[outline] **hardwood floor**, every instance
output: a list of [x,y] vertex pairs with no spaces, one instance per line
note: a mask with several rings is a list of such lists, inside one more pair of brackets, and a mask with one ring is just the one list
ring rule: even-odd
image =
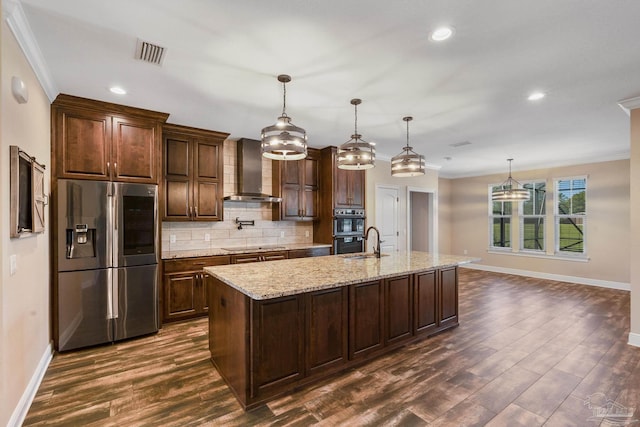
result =
[[[54,356],[26,419],[24,426],[188,426],[305,425],[336,426],[342,425],[451,426],[489,425],[494,426],[574,426],[615,425],[640,420],[640,349],[627,345],[629,321],[629,292],[471,270],[460,269],[460,327],[407,346],[353,370],[274,401],[246,414],[210,363],[207,345],[207,324],[205,318],[166,326],[155,336]],[[607,405],[607,399],[621,410],[634,412],[614,425],[593,411]]]

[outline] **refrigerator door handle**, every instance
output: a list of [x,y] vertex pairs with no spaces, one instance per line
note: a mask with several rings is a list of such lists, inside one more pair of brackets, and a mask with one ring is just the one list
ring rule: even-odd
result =
[[117,319],[119,316],[119,271],[116,269],[114,269],[112,284],[111,283],[112,289],[112,319]]
[[113,269],[109,268],[107,271],[107,319],[113,319],[113,281]]

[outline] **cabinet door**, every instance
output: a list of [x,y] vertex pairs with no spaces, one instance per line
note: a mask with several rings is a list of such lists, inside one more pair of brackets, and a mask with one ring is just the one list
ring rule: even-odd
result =
[[427,271],[429,272],[419,273],[414,275],[414,280],[415,334],[429,334],[434,332],[437,328],[438,324],[437,303],[438,299],[437,286],[437,277],[435,271]]
[[261,301],[252,300],[253,326],[253,348],[252,369],[253,373],[252,386],[252,397],[261,397],[276,393],[285,385],[296,381],[304,376],[304,317],[303,294],[293,296]]
[[158,184],[158,161],[161,151],[157,141],[161,132],[159,124],[155,121],[140,119],[113,117],[113,139],[111,175],[114,180],[119,181]]
[[164,176],[163,197],[164,204],[163,215],[163,220],[180,220],[185,221],[190,220],[191,216],[190,208],[191,204],[192,185],[191,172],[191,161],[192,153],[190,147],[190,143],[188,138],[180,135],[166,134],[163,138],[163,172]]
[[439,329],[445,329],[458,324],[458,287],[457,268],[455,267],[440,270],[439,287],[440,310],[439,311]]
[[363,357],[382,348],[384,344],[383,333],[384,326],[383,305],[383,281],[376,281],[352,285],[349,288],[349,358],[352,359]]
[[197,300],[200,296],[198,292],[199,273],[195,272],[186,272],[184,273],[178,273],[166,274],[164,280],[164,306],[163,321],[169,321],[183,319],[193,317],[198,314]]
[[217,221],[222,219],[222,191],[220,178],[222,173],[222,146],[219,142],[215,142],[203,140],[194,140],[193,145],[194,157],[193,178],[194,182],[193,189],[193,219],[198,220]]
[[303,171],[304,185],[301,189],[302,199],[301,208],[303,211],[303,217],[307,219],[317,219],[319,215],[319,165],[320,157],[318,152],[314,151],[309,151],[308,157],[301,162],[304,162],[304,167]]
[[318,291],[306,294],[306,305],[308,340],[306,359],[307,374],[311,375],[318,372],[326,373],[327,368],[346,363],[348,356],[348,293],[346,287]]
[[335,178],[334,191],[335,203],[336,207],[351,207],[351,200],[350,187],[349,183],[350,177],[352,171],[340,169],[335,166]]
[[365,178],[365,171],[361,170],[357,170],[355,171],[347,171],[351,173],[349,182],[351,198],[351,207],[358,208],[364,208]]
[[108,164],[110,160],[111,138],[111,117],[104,113],[82,110],[68,110],[64,108],[54,108],[54,122],[55,130],[54,137],[56,161],[55,169],[58,178],[75,178],[99,180],[109,180]]
[[385,343],[390,344],[405,340],[412,337],[413,333],[413,302],[410,276],[402,276],[384,280],[385,293],[385,302],[386,306],[385,313]]

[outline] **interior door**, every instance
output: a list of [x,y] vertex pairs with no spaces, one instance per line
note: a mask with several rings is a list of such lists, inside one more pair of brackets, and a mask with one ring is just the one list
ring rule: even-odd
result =
[[399,191],[397,187],[390,187],[378,186],[376,189],[376,223],[377,227],[380,231],[381,247],[381,252],[396,252],[398,248],[398,193]]

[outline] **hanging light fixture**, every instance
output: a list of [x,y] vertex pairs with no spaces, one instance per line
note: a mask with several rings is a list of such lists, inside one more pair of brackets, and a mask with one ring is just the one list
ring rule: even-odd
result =
[[362,101],[359,99],[353,99],[349,102],[354,105],[355,113],[355,130],[350,140],[338,147],[337,154],[337,167],[341,169],[354,170],[359,170],[373,168],[375,164],[375,144],[366,142],[362,140],[360,135],[357,130],[357,107]]
[[276,124],[263,128],[261,132],[262,150],[262,156],[276,160],[298,160],[306,158],[307,154],[307,138],[305,130],[292,124],[291,119],[286,113],[286,83],[291,81],[290,75],[280,75],[276,78],[283,84],[283,109],[282,114],[277,120]]
[[406,122],[407,130],[407,142],[402,152],[391,159],[391,175],[395,177],[409,177],[423,175],[425,174],[425,159],[423,155],[417,154],[409,144],[409,122],[414,119],[409,116],[402,118]]
[[513,202],[529,201],[530,197],[530,191],[524,188],[517,188],[522,185],[511,177],[511,163],[514,159],[507,159],[509,163],[509,175],[506,181],[501,185],[501,189],[496,190],[492,192],[492,201]]

